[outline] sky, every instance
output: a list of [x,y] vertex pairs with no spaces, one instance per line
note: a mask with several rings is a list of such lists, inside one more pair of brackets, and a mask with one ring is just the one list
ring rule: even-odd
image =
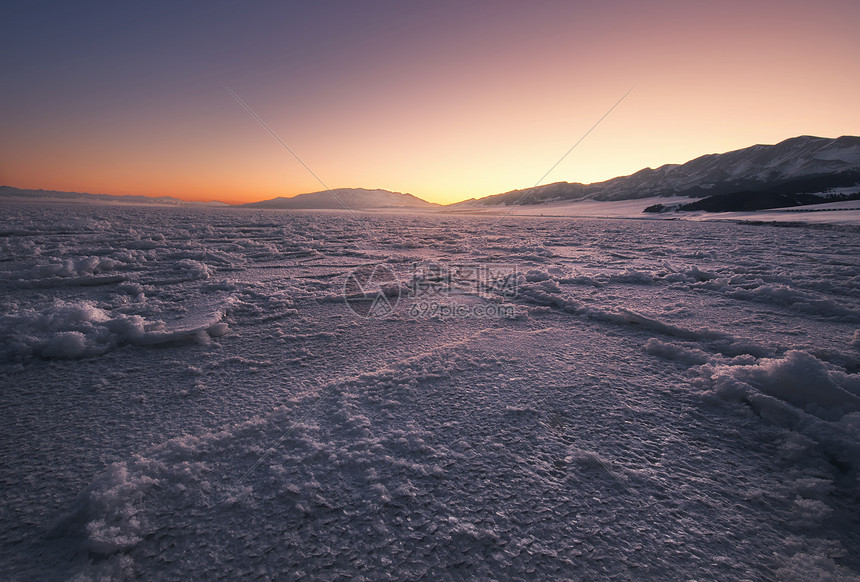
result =
[[[325,189],[306,166],[329,188],[362,187],[407,192],[433,202],[446,203],[559,181],[591,183],[653,167],[801,135],[860,135],[860,1],[594,1],[328,1],[234,2],[222,0],[123,3],[113,1],[31,2],[4,1],[0,17],[0,185],[109,194],[169,195],[184,199],[247,202]],[[298,161],[230,95],[229,87],[302,162]],[[551,173],[546,172],[606,114],[604,118]]]

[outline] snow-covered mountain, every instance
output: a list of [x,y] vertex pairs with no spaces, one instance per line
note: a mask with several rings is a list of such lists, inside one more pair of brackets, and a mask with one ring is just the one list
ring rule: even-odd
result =
[[360,188],[339,188],[330,190],[302,194],[292,197],[280,197],[263,201],[244,204],[243,206],[248,207],[274,209],[341,209],[345,207],[350,209],[371,208],[432,208],[440,205],[428,202],[410,194],[395,192],[379,189],[371,190]]
[[187,201],[169,196],[153,197],[138,195],[113,195],[34,189],[22,189],[9,186],[0,186],[0,200],[23,202],[54,202],[84,204],[148,205],[169,206],[229,206],[225,203],[215,201],[207,202]]
[[536,187],[530,193],[528,188],[457,203],[464,206],[471,205],[516,204],[522,198],[521,204],[534,204],[558,201],[591,199],[608,201],[644,198],[656,196],[680,196],[701,197],[747,190],[768,190],[791,193],[800,192],[818,192],[831,188],[850,186],[860,183],[860,137],[846,136],[833,139],[810,136],[800,136],[772,145],[756,145],[727,153],[705,155],[683,164],[668,164],[655,169],[647,168],[630,175],[590,184],[560,182]]
[[[682,164],[668,164],[655,169],[645,168],[633,174],[591,184],[560,182],[468,200],[446,206],[453,209],[495,205],[534,204],[587,200],[614,201],[659,197],[683,196],[698,198],[749,191],[783,194],[816,193],[838,188],[860,186],[860,136],[844,136],[833,139],[801,135],[773,145],[757,145],[725,153],[705,155]],[[443,208],[438,204],[428,202],[410,194],[379,189],[339,188],[244,204],[240,206],[273,209],[296,209]],[[171,197],[122,196],[41,190],[28,190],[0,185],[0,199],[21,201],[184,206],[188,205],[227,206],[220,202],[189,202]]]

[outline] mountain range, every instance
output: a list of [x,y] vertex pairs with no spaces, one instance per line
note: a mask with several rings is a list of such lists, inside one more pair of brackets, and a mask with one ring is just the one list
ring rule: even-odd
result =
[[224,207],[229,205],[225,203],[216,201],[208,202],[186,201],[170,196],[152,197],[140,195],[111,195],[37,189],[22,189],[9,186],[0,186],[0,200],[10,200],[22,202],[59,202],[73,204],[105,204],[128,205],[179,206],[207,206]]
[[360,188],[339,188],[337,189],[308,193],[290,197],[279,197],[264,201],[242,204],[243,207],[275,209],[345,209],[388,208],[435,208],[441,205],[426,201],[413,195],[379,189],[371,190]]
[[[745,192],[790,195],[825,192],[830,190],[860,187],[860,136],[844,136],[834,139],[800,135],[773,145],[757,145],[725,153],[704,155],[682,164],[666,164],[655,169],[645,168],[633,174],[591,184],[560,182],[467,200],[445,206],[425,201],[413,195],[380,189],[344,188],[315,192],[239,205],[243,207],[270,209],[332,209],[409,208],[429,210],[460,210],[497,205],[564,203],[586,200],[614,201],[656,197],[682,196],[697,198],[727,195],[743,197]],[[217,206],[229,206],[220,202],[188,202],[172,197],[119,196],[38,190],[28,190],[0,185],[0,199],[88,203]]]
[[561,182],[459,202],[452,206],[467,206],[529,204],[586,200],[612,201],[664,196],[684,196],[696,198],[746,191],[771,191],[783,193],[821,192],[833,188],[854,186],[860,184],[860,137],[846,136],[833,139],[810,136],[802,136],[786,140],[774,145],[757,145],[721,154],[704,155],[683,164],[667,164],[655,169],[645,168],[633,174],[591,184]]

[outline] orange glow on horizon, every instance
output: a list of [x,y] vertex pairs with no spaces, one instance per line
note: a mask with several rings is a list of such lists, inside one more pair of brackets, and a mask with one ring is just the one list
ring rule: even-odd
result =
[[[242,203],[323,190],[323,186],[221,88],[224,79],[303,162],[330,187],[380,188],[409,193],[432,202],[447,203],[530,187],[635,83],[637,88],[542,182],[597,182],[643,169],[806,134],[827,137],[860,134],[860,114],[854,101],[860,92],[860,9],[854,3],[831,0],[810,5],[800,2],[729,3],[708,5],[668,1],[649,6],[625,5],[624,10],[540,4],[541,9],[512,4],[491,14],[462,12],[444,27],[426,15],[385,29],[385,37],[361,36],[342,49],[308,44],[310,53],[295,61],[222,61],[190,71],[161,69],[142,64],[126,84],[85,85],[62,95],[29,94],[26,81],[10,90],[20,103],[2,108],[4,141],[0,145],[0,183],[23,188],[172,197],[188,200]],[[289,41],[274,35],[259,53],[285,59],[304,54],[279,46]],[[127,75],[125,62],[104,74]],[[446,32],[446,43],[438,43],[440,29]]]

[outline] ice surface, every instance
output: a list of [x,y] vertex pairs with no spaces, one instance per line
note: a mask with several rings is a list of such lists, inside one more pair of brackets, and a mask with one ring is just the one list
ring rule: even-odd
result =
[[[744,221],[813,224],[860,225],[860,201],[831,202],[806,206],[742,212],[669,212],[654,214],[645,214],[643,209],[655,204],[670,206],[690,203],[700,199],[677,196],[654,196],[648,198],[608,201],[585,200],[574,202],[558,202],[521,206],[514,208],[503,206],[484,206],[469,208],[470,213],[489,215],[560,217],[631,218],[643,220],[736,221]],[[834,188],[831,193],[855,193],[857,188]],[[819,193],[825,196],[830,191]]]
[[[857,579],[860,572],[860,480],[860,240],[854,226],[784,227],[732,223],[516,217],[458,216],[325,212],[289,212],[234,209],[28,206],[6,205],[0,221],[0,371],[3,381],[0,541],[0,576],[5,579],[684,579]],[[415,265],[516,266],[516,294],[495,287],[471,292],[468,277],[450,282],[457,294],[442,298],[469,309],[467,317],[409,315],[419,298]],[[360,318],[342,298],[351,272],[380,264],[393,275],[383,286],[397,305],[385,319]],[[513,309],[504,316],[486,316],[488,305]]]

